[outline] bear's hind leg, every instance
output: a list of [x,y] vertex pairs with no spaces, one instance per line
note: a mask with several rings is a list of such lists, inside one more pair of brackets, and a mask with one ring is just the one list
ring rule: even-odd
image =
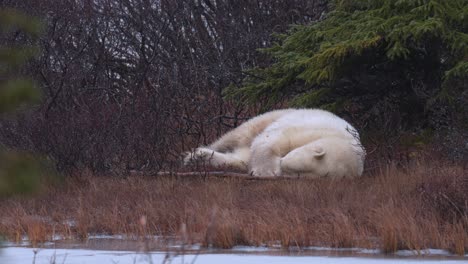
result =
[[197,148],[194,152],[188,153],[184,160],[185,166],[196,161],[204,161],[213,166],[218,167],[229,167],[239,169],[245,171],[247,170],[247,166],[250,155],[250,150],[247,148],[243,148],[237,149],[232,152],[224,153],[220,152],[207,148]]

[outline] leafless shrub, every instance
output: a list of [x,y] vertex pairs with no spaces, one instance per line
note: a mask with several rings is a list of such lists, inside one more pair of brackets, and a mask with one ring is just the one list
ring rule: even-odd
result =
[[[326,8],[326,0],[267,1],[243,2],[222,0],[170,1],[164,0],[80,1],[76,0],[16,1],[0,1],[1,6],[13,7],[43,18],[47,25],[46,33],[40,40],[42,55],[23,70],[39,82],[44,94],[44,102],[31,111],[21,114],[19,120],[3,119],[0,128],[0,142],[8,147],[25,149],[45,154],[57,163],[57,167],[63,171],[80,170],[87,167],[97,172],[137,169],[144,170],[170,169],[177,166],[180,152],[200,144],[205,144],[228,129],[235,126],[254,113],[254,109],[245,109],[236,102],[225,102],[222,98],[221,90],[230,84],[239,84],[246,69],[267,62],[255,50],[271,44],[271,32],[284,32],[291,23],[304,23],[317,19]],[[19,43],[27,41],[19,34],[13,33],[0,38],[1,43]]]

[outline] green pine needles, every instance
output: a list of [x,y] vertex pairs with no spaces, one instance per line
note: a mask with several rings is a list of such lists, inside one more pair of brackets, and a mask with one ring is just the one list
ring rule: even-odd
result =
[[362,111],[369,111],[378,101],[394,102],[388,98],[399,98],[393,106],[401,112],[405,112],[404,104],[419,105],[421,110],[444,96],[449,97],[466,89],[466,80],[468,72],[468,0],[341,0],[331,2],[331,12],[322,20],[314,24],[293,26],[288,33],[278,36],[278,42],[271,47],[261,50],[272,58],[274,62],[270,66],[255,68],[248,73],[242,87],[238,88],[232,86],[225,90],[228,98],[240,98],[252,104],[262,99],[268,107],[286,98],[292,106],[310,107],[320,107],[338,111],[357,103]]
[[[16,109],[23,104],[38,102],[40,98],[40,91],[35,86],[33,81],[23,77],[18,76],[19,69],[30,60],[39,53],[37,47],[33,45],[23,46],[14,45],[10,46],[2,44],[0,46],[0,74],[8,78],[0,78],[0,113],[12,111]],[[38,19],[29,17],[13,9],[0,9],[0,33],[4,34],[11,31],[22,32],[33,38],[37,38],[42,31],[43,24]]]
[[[13,112],[24,105],[39,102],[41,96],[40,91],[33,81],[27,78],[21,76],[20,69],[27,61],[32,59],[38,53],[38,49],[35,45],[23,46],[19,46],[15,44],[11,46],[5,45],[3,41],[0,45],[0,80],[0,113],[2,116],[6,113]],[[22,193],[30,193],[38,188],[40,180],[40,171],[42,167],[38,159],[21,151],[11,150],[1,144],[0,147],[0,200],[2,197]],[[0,34],[5,34],[12,32],[22,33],[33,38],[37,38],[41,34],[43,26],[38,19],[30,17],[12,9],[0,9]]]

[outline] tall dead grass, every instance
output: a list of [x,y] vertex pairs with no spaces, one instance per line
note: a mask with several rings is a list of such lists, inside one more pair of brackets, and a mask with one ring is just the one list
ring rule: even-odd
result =
[[[409,249],[418,252],[426,248],[443,248],[461,255],[468,251],[468,240],[467,171],[462,166],[438,162],[417,162],[402,168],[392,164],[380,166],[358,179],[344,179],[340,180],[324,179],[309,180],[305,179],[269,181],[206,177],[160,177],[138,176],[118,177],[96,176],[86,173],[67,178],[63,185],[48,188],[43,194],[28,198],[11,198],[0,202],[0,232],[16,241],[26,234],[34,244],[49,240],[55,232],[70,238],[85,238],[90,234],[125,234],[135,236],[146,234],[166,236],[180,234],[180,227],[184,226],[184,241],[223,248],[228,248],[238,245],[279,245],[286,247],[320,246],[381,248],[383,252],[393,252],[399,249]],[[139,222],[142,216],[146,217],[144,233]]]

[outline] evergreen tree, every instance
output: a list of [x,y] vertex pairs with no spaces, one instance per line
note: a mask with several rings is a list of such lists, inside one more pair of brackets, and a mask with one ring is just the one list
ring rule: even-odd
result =
[[331,3],[331,11],[321,21],[308,25],[297,25],[292,27],[288,33],[278,36],[278,41],[272,47],[261,50],[273,59],[273,63],[267,67],[260,67],[250,70],[240,89],[232,86],[225,90],[227,98],[239,98],[251,104],[263,99],[266,109],[286,98],[290,105],[304,107],[319,107],[338,112],[345,111],[360,117],[362,122],[376,122],[378,126],[383,126],[383,117],[390,113],[408,126],[423,125],[420,120],[427,120],[429,110],[440,106],[444,103],[456,103],[459,94],[467,91],[466,83],[468,72],[468,0],[336,0]]
[[[7,45],[5,40],[1,42],[0,49],[0,76],[5,76],[0,78],[0,113],[4,115],[15,110],[19,107],[28,103],[33,103],[38,101],[40,97],[40,93],[33,81],[19,76],[21,66],[33,57],[37,52],[37,48],[33,44],[26,46]],[[24,153],[16,151],[8,150],[3,147],[0,151],[0,196],[11,195],[17,193],[27,193],[32,191],[38,186],[39,178],[40,166],[36,159]],[[13,10],[0,10],[0,33],[6,34],[9,31],[14,31],[18,34],[23,34],[34,39],[40,34],[42,27],[40,21],[27,16]]]

